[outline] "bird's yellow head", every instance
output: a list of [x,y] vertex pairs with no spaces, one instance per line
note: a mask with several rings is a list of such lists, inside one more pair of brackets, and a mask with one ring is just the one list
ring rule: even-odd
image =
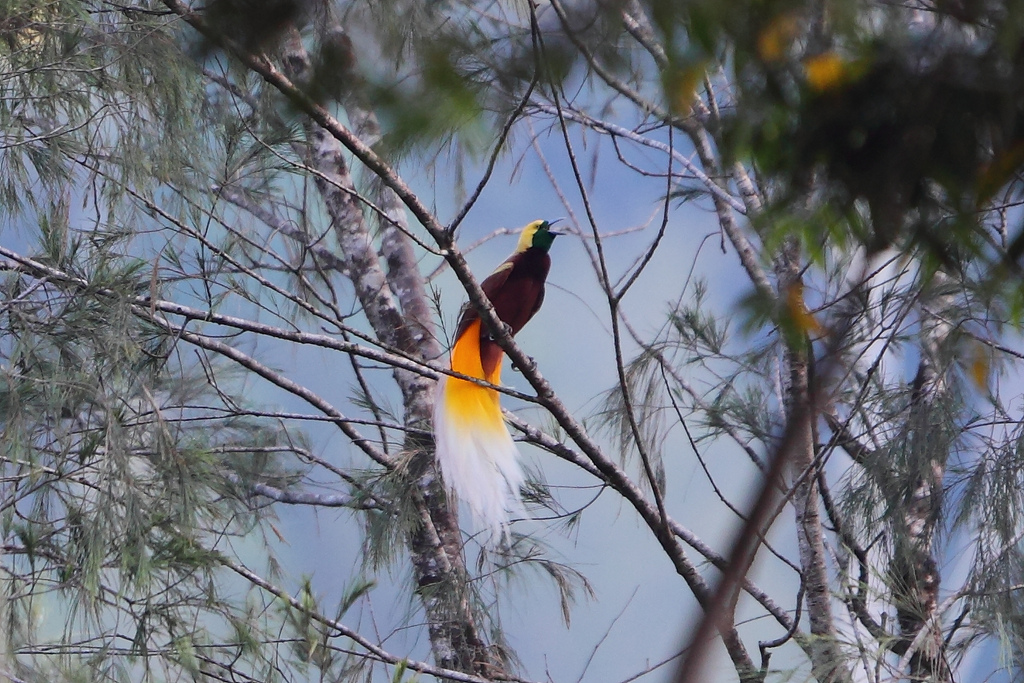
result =
[[536,247],[546,251],[549,249],[553,242],[555,237],[562,233],[550,230],[552,225],[562,219],[558,219],[554,221],[540,220],[534,221],[529,224],[523,229],[516,249],[516,253],[521,253],[532,247]]

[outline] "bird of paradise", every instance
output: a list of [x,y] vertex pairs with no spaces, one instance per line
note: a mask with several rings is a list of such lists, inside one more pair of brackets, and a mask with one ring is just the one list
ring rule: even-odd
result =
[[[520,489],[524,479],[518,460],[518,452],[503,419],[498,393],[495,389],[445,374],[438,382],[433,419],[436,452],[446,484],[469,508],[477,520],[495,536],[507,535],[510,513],[522,512]],[[539,309],[544,299],[544,284],[550,268],[549,249],[558,233],[550,229],[554,221],[537,220],[530,223],[522,231],[515,251],[481,283],[481,288],[511,335],[517,334]],[[495,385],[499,385],[503,353],[472,306],[467,306],[461,315],[451,353],[451,370]]]

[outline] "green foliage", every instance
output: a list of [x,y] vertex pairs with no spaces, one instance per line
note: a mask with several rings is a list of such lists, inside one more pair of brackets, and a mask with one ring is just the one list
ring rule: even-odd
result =
[[916,251],[947,268],[966,258],[985,264],[1003,298],[1019,309],[1019,287],[1004,287],[1007,272],[1020,279],[1014,262],[1021,253],[1020,225],[1011,220],[1007,259],[993,252],[984,222],[984,208],[1018,194],[1022,135],[1019,8],[1013,3],[976,4],[961,11],[937,6],[935,16],[911,18],[898,6],[866,6],[844,1],[777,0],[724,5],[713,2],[681,4],[667,0],[648,3],[668,60],[661,73],[665,100],[686,99],[695,88],[665,74],[683,73],[710,61],[730,64],[726,87],[735,92],[735,105],[721,111],[721,149],[727,163],[735,160],[753,163],[769,201],[756,222],[767,246],[799,233],[812,254],[824,244],[861,244],[873,254],[892,246],[906,253]]
[[[248,534],[266,512],[253,506],[245,483],[288,481],[280,456],[303,444],[286,430],[246,416],[222,420],[246,404],[237,394],[242,386],[221,363],[196,363],[144,301],[151,295],[188,290],[180,276],[197,263],[214,265],[203,250],[189,254],[151,232],[152,222],[131,198],[160,196],[155,188],[207,186],[211,156],[198,153],[217,126],[197,120],[206,96],[194,64],[156,13],[122,11],[98,3],[8,3],[2,9],[7,43],[1,42],[0,120],[6,135],[0,160],[5,172],[1,214],[35,242],[34,259],[55,271],[51,277],[29,269],[6,271],[1,282],[4,304],[0,310],[0,455],[4,465],[3,527],[10,542],[3,557],[10,581],[4,613],[14,627],[5,632],[9,648],[51,653],[16,657],[19,676],[52,680],[134,680],[199,676],[223,668],[235,655],[229,632],[240,636],[251,672],[262,671],[272,656],[266,647],[268,619],[224,598],[221,590],[224,541]],[[224,295],[207,289],[211,304]]]
[[[39,643],[44,634],[63,634],[69,646],[54,645],[51,671],[42,659],[36,663],[55,674],[91,651],[75,648],[70,633],[93,633],[97,643],[118,648],[118,623],[127,617],[135,623],[131,652],[148,668],[152,659],[193,671],[199,667],[194,642],[203,635],[191,626],[201,614],[210,627],[232,613],[213,588],[222,561],[218,540],[247,533],[252,515],[244,498],[234,496],[234,481],[244,471],[232,466],[243,451],[281,445],[281,436],[244,420],[218,425],[209,422],[218,395],[195,369],[180,366],[170,338],[131,302],[146,285],[137,263],[97,249],[62,249],[51,241],[51,261],[86,277],[81,282],[56,280],[44,284],[17,274],[5,280],[1,340],[0,422],[3,426],[2,453],[7,483],[4,493],[4,529],[18,541],[5,552],[12,574],[30,590],[10,593],[10,614],[31,613],[36,592],[69,606],[66,619],[21,620],[10,644]],[[266,460],[260,470],[273,469]]]
[[620,461],[624,464],[642,454],[649,460],[656,481],[651,482],[644,476],[645,486],[665,487],[665,476],[661,453],[664,437],[665,411],[663,398],[664,382],[656,357],[642,353],[625,368],[625,386],[621,389],[612,389],[607,392],[600,417],[607,420],[609,428],[616,439]]
[[[525,575],[551,581],[566,625],[574,599],[593,592],[586,578],[535,539],[514,534],[501,548],[482,547],[462,570],[455,537],[435,538],[423,495],[445,496],[427,466],[423,413],[413,416],[387,362],[337,355],[338,377],[292,379],[294,348],[332,355],[338,339],[410,358],[376,336],[335,245],[336,218],[322,196],[304,113],[224,51],[166,13],[163,4],[6,0],[0,6],[0,216],[32,261],[5,258],[0,284],[0,454],[10,647],[23,680],[376,679],[373,662],[339,642],[325,616],[361,618],[378,576],[390,572],[423,607],[407,609],[407,621],[469,632],[507,673],[515,659],[502,631],[499,595]],[[283,46],[310,54],[302,86],[390,161],[423,161],[443,170],[521,146],[498,134],[514,113],[573,141],[611,134],[581,111],[624,123],[612,138],[622,166],[632,166],[631,134],[659,150],[670,126],[674,152],[695,155],[717,186],[638,167],[671,211],[707,204],[737,223],[754,256],[745,269],[783,272],[785,251],[794,254],[801,281],[777,292],[760,284],[733,311],[702,280],[664,283],[668,308],[651,339],[617,340],[622,373],[589,423],[605,428],[632,479],[666,492],[667,442],[685,435],[696,446],[729,439],[760,466],[776,450],[787,416],[790,358],[824,357],[822,408],[849,427],[816,421],[815,463],[845,468],[833,510],[836,545],[876,561],[865,589],[888,605],[906,605],[907,583],[895,568],[914,550],[908,517],[916,486],[935,475],[943,488],[923,525],[934,540],[967,539],[978,554],[966,585],[975,637],[999,635],[1017,656],[1024,651],[1016,587],[1021,583],[1021,436],[1016,426],[977,435],[993,424],[1016,424],[1011,402],[989,377],[1009,377],[996,340],[1024,315],[1018,260],[1024,245],[1015,204],[1021,192],[1021,30],[1017,7],[968,3],[923,29],[896,6],[795,0],[512,5],[465,2],[300,3],[289,0],[216,0],[194,8],[206,25],[275,63]],[[258,559],[277,582],[275,500],[314,509],[351,508],[364,535],[355,573],[332,605],[311,576],[276,591],[237,573]],[[333,162],[359,179],[343,192],[361,219],[387,212],[378,183],[345,152]],[[423,536],[454,569],[437,580],[403,571]],[[736,164],[747,167],[757,201],[728,214],[720,193],[744,194]],[[538,477],[528,484],[527,503],[562,510]],[[581,193],[600,176],[596,150],[589,171],[574,170]],[[389,673],[395,682],[415,678],[404,661]],[[626,23],[623,11],[649,16],[651,25]],[[322,434],[346,428],[344,449]],[[608,292],[610,315],[623,302]]]

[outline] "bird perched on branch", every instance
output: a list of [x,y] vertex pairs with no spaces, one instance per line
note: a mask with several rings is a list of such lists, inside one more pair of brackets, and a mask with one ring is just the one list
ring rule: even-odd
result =
[[[437,456],[447,485],[470,509],[479,522],[491,531],[493,537],[507,533],[510,512],[523,511],[519,490],[524,479],[518,461],[518,451],[504,422],[497,390],[444,374],[438,383],[433,420]],[[549,249],[558,233],[551,230],[552,222],[536,220],[523,229],[516,249],[480,286],[510,334],[516,335],[539,309],[544,297],[544,285],[550,266]],[[452,371],[499,385],[503,352],[473,306],[467,304],[460,318],[451,355]]]

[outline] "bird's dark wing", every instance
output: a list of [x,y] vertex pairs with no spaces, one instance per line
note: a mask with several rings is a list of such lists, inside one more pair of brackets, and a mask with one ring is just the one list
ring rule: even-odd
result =
[[[515,265],[513,258],[509,258],[504,262],[481,283],[481,288],[492,304],[496,296],[509,277]],[[471,302],[466,302],[462,308],[455,336],[456,341],[462,335],[472,322],[480,318],[477,310],[473,307]]]

